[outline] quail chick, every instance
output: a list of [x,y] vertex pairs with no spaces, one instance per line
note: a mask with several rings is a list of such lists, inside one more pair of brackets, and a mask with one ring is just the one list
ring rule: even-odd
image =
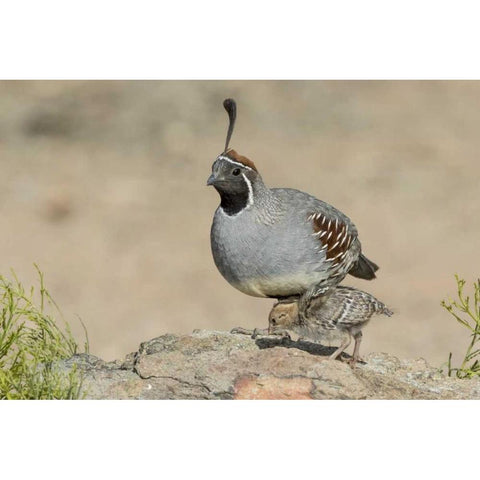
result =
[[236,103],[230,98],[223,103],[230,119],[225,148],[215,161],[207,185],[213,186],[220,195],[220,204],[215,213],[211,229],[211,248],[215,264],[222,275],[233,287],[248,295],[260,297],[281,298],[303,294],[313,285],[335,288],[348,273],[359,278],[373,279],[378,266],[363,255],[357,229],[347,216],[332,206],[304,192],[289,188],[269,188],[265,185],[259,172],[252,161],[228,147],[236,116]]
[[337,359],[345,349],[350,345],[352,336],[355,341],[353,356],[351,361],[352,367],[359,359],[359,351],[362,335],[362,329],[370,320],[373,315],[382,314],[390,316],[394,313],[370,294],[351,287],[339,286],[320,296],[314,296],[316,290],[312,289],[296,301],[287,303],[281,302],[274,305],[269,316],[269,334],[276,334],[291,331],[316,341],[321,340],[324,330],[338,330],[348,333],[340,346],[329,358]]

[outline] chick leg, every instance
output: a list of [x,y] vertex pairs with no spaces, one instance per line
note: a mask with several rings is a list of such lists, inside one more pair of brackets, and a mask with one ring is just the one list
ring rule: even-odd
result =
[[349,345],[350,345],[351,341],[351,335],[348,331],[348,335],[342,342],[342,343],[339,347],[329,358],[333,360],[338,358]]
[[350,363],[351,366],[354,367],[358,360],[362,361],[361,360],[359,356],[359,351],[362,338],[362,333],[363,332],[359,331],[353,334],[353,335],[355,342],[354,348],[353,357]]

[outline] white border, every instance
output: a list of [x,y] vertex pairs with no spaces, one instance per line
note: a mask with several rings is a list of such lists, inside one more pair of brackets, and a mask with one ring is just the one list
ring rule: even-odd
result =
[[136,2],[105,0],[101,2],[90,0],[75,3],[56,0],[33,1],[19,0],[3,4],[0,37],[2,48],[0,78],[109,79],[429,79],[480,79],[480,66],[477,60],[480,31],[478,27],[478,2],[468,0],[458,3],[441,0],[403,1],[358,0],[314,1],[299,0],[293,4],[280,2],[245,0],[241,5],[210,0],[165,2],[141,0]]
[[[17,478],[142,478],[146,476],[155,478],[211,478],[332,478],[402,479],[407,478],[465,478],[476,469],[476,457],[467,453],[475,446],[478,403],[473,401],[165,401],[110,401],[52,402],[5,402],[1,404],[3,434],[1,443],[3,473],[10,465]],[[454,423],[456,436],[451,437],[448,433]]]
[[[103,1],[17,1],[2,6],[0,78],[64,79],[252,79],[480,79],[478,14],[476,2],[416,1],[389,2],[381,1],[289,2],[245,0],[239,4],[205,0],[201,2]],[[52,402],[1,402],[3,475],[7,478],[78,478],[87,476],[111,478],[154,476],[170,478],[171,474],[187,472],[195,476],[224,477],[281,477],[390,478],[431,477],[465,478],[475,464],[477,402]]]

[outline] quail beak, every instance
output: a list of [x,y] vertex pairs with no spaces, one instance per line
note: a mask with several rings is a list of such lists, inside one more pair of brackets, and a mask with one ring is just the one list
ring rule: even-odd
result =
[[207,184],[205,185],[209,186],[214,185],[216,179],[213,173],[212,173],[209,178],[208,177]]

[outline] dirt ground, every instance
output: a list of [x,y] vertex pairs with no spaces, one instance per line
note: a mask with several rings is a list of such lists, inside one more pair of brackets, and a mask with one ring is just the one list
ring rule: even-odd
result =
[[223,148],[228,118],[220,103],[229,95],[238,101],[238,119],[231,146],[253,160],[268,186],[287,186],[304,190],[344,211],[357,225],[365,254],[381,267],[376,281],[368,282],[349,277],[343,282],[371,292],[397,312],[392,318],[378,317],[364,331],[363,353],[382,351],[398,356],[423,357],[440,366],[453,351],[457,360],[468,342],[468,334],[442,308],[439,301],[456,293],[455,272],[471,283],[479,276],[480,191],[480,82],[438,81],[184,81],[51,81],[0,82],[0,273],[10,276],[10,267],[27,286],[37,282],[33,262],[45,273],[47,286],[79,338],[82,331],[75,316],[80,316],[89,331],[91,352],[109,361],[136,349],[139,342],[167,332],[185,333],[197,328],[229,329],[235,326],[264,326],[273,301],[249,297],[230,287],[216,270],[210,253],[209,230],[219,196],[205,184],[215,157]]

